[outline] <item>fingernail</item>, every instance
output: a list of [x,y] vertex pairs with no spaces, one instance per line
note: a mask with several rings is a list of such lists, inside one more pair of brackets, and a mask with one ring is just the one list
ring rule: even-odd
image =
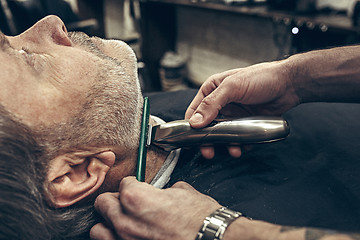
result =
[[190,119],[191,124],[192,123],[196,123],[204,121],[203,120],[203,116],[199,113],[194,114]]

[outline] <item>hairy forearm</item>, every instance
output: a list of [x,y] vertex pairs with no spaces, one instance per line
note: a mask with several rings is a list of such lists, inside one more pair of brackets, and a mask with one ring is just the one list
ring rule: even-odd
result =
[[301,227],[295,227],[281,226],[260,221],[251,221],[243,218],[237,220],[230,225],[226,231],[224,236],[224,240],[240,240],[238,239],[247,240],[336,240],[360,240],[360,234],[352,233],[346,233],[330,230],[313,228]]
[[291,81],[302,103],[307,102],[323,101],[328,102],[360,102],[360,46],[348,46],[324,50],[314,51],[306,53],[294,55],[287,59],[287,65],[290,70]]

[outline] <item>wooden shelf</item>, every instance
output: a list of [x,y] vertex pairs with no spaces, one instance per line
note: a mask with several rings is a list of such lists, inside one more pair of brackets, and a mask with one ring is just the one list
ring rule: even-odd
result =
[[291,12],[282,11],[270,9],[264,5],[260,5],[248,6],[244,5],[240,6],[236,5],[230,5],[221,3],[209,2],[186,0],[148,0],[148,2],[161,3],[172,5],[190,7],[221,11],[257,17],[273,19],[276,22],[288,24],[292,24],[299,27],[306,26],[309,28],[318,28],[323,31],[328,31],[328,30],[340,32],[360,34],[360,27],[353,26],[351,19],[344,14],[316,14],[308,15]]

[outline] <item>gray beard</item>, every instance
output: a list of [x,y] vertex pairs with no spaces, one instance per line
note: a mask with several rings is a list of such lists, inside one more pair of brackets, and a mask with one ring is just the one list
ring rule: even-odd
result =
[[140,125],[142,100],[141,91],[138,85],[134,84],[134,76],[129,76],[118,61],[104,54],[90,39],[87,35],[80,33],[70,33],[69,36],[74,43],[101,58],[104,61],[99,61],[99,73],[92,86],[80,111],[76,113],[68,121],[48,127],[41,127],[36,130],[37,138],[47,151],[47,157],[52,158],[61,152],[67,152],[72,149],[105,146],[121,146],[131,151],[137,150],[140,131]]

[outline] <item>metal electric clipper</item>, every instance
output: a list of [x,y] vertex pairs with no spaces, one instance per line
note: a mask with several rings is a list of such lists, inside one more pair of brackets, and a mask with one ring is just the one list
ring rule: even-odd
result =
[[[181,120],[164,123],[153,127],[149,125],[142,130],[142,134],[147,132],[146,136],[146,146],[153,144],[168,151],[183,147],[198,145],[225,144],[236,144],[234,143],[247,144],[273,142],[283,139],[288,136],[290,129],[287,121],[280,117],[260,116],[262,117],[253,117],[234,119],[216,119],[211,124],[204,128],[199,129],[195,129],[191,127],[188,120]],[[145,111],[149,108],[144,105],[144,122],[150,116]],[[144,104],[148,104],[147,99],[146,99]],[[140,146],[143,144],[140,140]]]
[[199,129],[195,129],[191,127],[188,120],[181,120],[169,122],[152,127],[151,132],[151,136],[148,136],[148,145],[153,144],[166,150],[171,150],[183,147],[198,145],[215,144],[221,144],[225,143],[229,144],[234,143],[246,144],[271,142],[283,139],[289,134],[289,127],[287,122],[281,117],[269,117],[263,116],[261,117],[254,117],[234,119],[215,119],[211,124],[204,128]]

